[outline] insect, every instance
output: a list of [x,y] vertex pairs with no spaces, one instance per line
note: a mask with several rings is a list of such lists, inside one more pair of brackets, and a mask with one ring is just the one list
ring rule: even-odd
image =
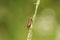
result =
[[33,22],[33,21],[32,17],[30,17],[27,24],[27,29],[29,30]]

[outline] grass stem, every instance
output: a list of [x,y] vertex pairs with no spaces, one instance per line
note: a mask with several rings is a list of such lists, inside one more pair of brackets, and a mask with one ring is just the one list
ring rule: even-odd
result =
[[[38,7],[40,3],[40,0],[37,0],[35,10],[32,20],[33,20],[33,24],[34,22],[37,12]],[[27,40],[32,40],[32,26],[34,25],[32,24],[29,30]]]

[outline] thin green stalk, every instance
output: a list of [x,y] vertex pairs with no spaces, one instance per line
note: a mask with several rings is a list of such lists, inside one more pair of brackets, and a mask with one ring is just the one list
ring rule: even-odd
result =
[[[34,22],[37,12],[38,7],[40,3],[40,0],[37,0],[35,10],[32,20],[33,20],[33,24]],[[32,40],[32,26],[34,25],[32,24],[29,30],[27,40]]]

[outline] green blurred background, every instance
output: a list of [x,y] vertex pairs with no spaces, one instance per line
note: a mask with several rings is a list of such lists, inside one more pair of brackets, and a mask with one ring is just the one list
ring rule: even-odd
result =
[[[0,40],[27,40],[28,30],[26,30],[26,27],[29,17],[34,15],[35,8],[35,4],[37,0],[0,0]],[[32,31],[33,29],[32,35],[33,33],[32,40],[60,40],[60,0],[41,0],[40,4],[38,8],[37,14],[35,22],[33,26],[33,28]]]

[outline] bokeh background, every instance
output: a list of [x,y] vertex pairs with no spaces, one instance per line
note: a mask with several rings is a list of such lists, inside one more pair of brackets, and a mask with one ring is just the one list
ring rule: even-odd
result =
[[[28,30],[26,29],[27,23],[29,18],[34,15],[35,8],[35,4],[37,0],[0,0],[0,40],[27,40]],[[60,0],[41,0],[40,5],[39,5],[36,17],[35,23],[34,23],[33,28],[32,31],[33,29],[32,33],[33,35],[32,36],[32,40],[60,40]]]

